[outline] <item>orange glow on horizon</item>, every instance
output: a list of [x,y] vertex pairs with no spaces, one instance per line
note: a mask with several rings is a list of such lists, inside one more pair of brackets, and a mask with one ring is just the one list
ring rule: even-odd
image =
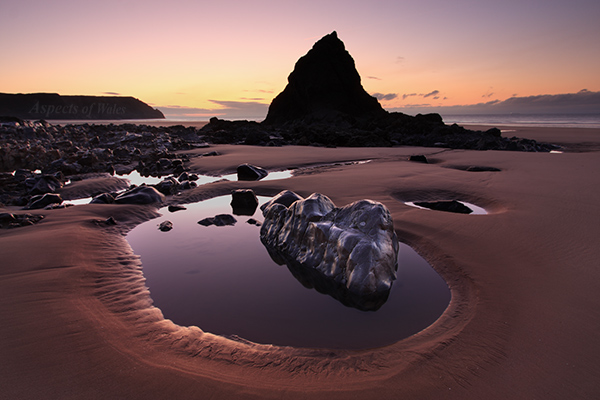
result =
[[600,53],[594,50],[600,40],[600,4],[584,7],[561,6],[536,0],[538,7],[509,2],[490,4],[449,5],[441,0],[412,4],[383,1],[374,5],[361,2],[319,1],[308,0],[300,10],[290,1],[242,3],[225,0],[219,3],[193,2],[178,0],[168,3],[156,1],[133,1],[125,3],[114,0],[96,4],[62,0],[50,3],[39,0],[28,0],[0,5],[0,38],[5,56],[0,67],[0,91],[10,93],[54,92],[66,95],[101,95],[110,92],[136,97],[159,108],[168,105],[219,111],[223,107],[210,100],[268,104],[285,86],[296,61],[309,50],[317,39],[335,29],[354,59],[366,91],[389,96],[380,103],[389,108],[416,105],[445,106],[474,104],[520,96],[543,94],[575,93],[583,89],[600,92]]

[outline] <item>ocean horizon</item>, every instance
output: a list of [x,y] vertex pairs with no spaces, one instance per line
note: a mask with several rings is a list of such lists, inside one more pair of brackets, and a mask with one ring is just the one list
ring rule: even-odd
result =
[[[512,113],[510,114],[463,114],[447,115],[441,114],[444,123],[449,124],[467,125],[500,126],[520,126],[543,127],[584,128],[600,128],[600,113],[586,114],[522,114]],[[163,126],[180,124],[186,126],[193,126],[198,127],[208,123],[209,118],[203,117],[168,116],[164,119],[107,120],[48,120],[48,122],[61,125],[72,124],[123,124],[127,123],[140,124],[145,124],[155,126]],[[251,116],[239,119],[245,119],[251,121],[262,121],[264,117]],[[218,118],[227,119],[224,116]]]

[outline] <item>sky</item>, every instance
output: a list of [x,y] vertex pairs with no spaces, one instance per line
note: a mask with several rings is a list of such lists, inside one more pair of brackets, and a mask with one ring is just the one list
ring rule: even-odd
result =
[[296,61],[308,51],[317,40],[335,30],[354,59],[365,90],[380,99],[381,104],[390,111],[421,112],[428,109],[462,112],[504,111],[532,103],[557,105],[567,100],[585,104],[574,111],[600,112],[600,1],[596,0],[409,0],[306,0],[300,1],[108,0],[0,0],[0,93],[52,92],[67,95],[114,95],[133,96],[163,111],[167,116],[203,119],[211,117],[263,119],[272,99],[283,90]]

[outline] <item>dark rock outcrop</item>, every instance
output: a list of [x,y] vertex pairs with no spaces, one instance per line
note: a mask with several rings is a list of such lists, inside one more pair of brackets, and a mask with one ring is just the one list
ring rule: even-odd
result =
[[350,54],[346,51],[344,43],[339,39],[335,31],[321,38],[307,54],[299,59],[289,77],[287,87],[272,101],[264,124],[283,124],[298,120],[303,120],[307,122],[322,121],[332,121],[350,116],[354,118],[377,118],[387,114],[376,99],[369,95],[362,86],[360,76],[355,67],[354,61]]
[[90,202],[90,204],[111,204],[115,203],[115,198],[112,194],[108,193],[102,193],[102,194],[95,196]]
[[159,230],[165,232],[169,231],[173,229],[173,224],[172,222],[167,220],[160,223],[158,227]]
[[218,226],[230,226],[234,225],[238,221],[234,217],[228,214],[220,214],[213,217],[208,217],[198,221],[198,224],[205,226],[209,226],[213,225]]
[[117,96],[64,96],[52,93],[16,94],[0,93],[0,115],[8,115],[28,120],[38,119],[75,120],[100,120],[107,119],[111,120],[126,119],[165,119],[162,112],[133,97]]
[[428,161],[425,155],[413,155],[409,157],[409,161],[425,163],[428,163]]
[[442,201],[418,202],[413,203],[418,206],[434,210],[465,214],[469,214],[473,212],[470,208],[460,202],[453,200],[446,200]]
[[262,168],[249,164],[242,164],[237,167],[237,174],[238,180],[243,181],[256,181],[262,179],[268,175],[268,171]]
[[42,215],[33,215],[28,213],[24,214],[0,213],[0,229],[8,229],[20,227],[34,225],[40,221],[45,217]]
[[252,216],[255,212],[258,206],[258,200],[254,192],[250,189],[239,189],[232,192],[232,199],[230,204],[235,215],[241,215]]
[[53,204],[60,204],[64,201],[60,195],[52,193],[45,193],[47,194],[32,196],[25,208],[26,209],[41,209]]
[[115,203],[122,204],[136,204],[140,205],[145,204],[161,203],[165,201],[165,196],[153,187],[143,185],[134,188],[122,193],[115,198]]
[[393,223],[390,213],[384,205],[368,200],[361,200],[341,208],[336,208],[329,198],[320,194],[313,194],[308,198],[295,201],[289,207],[281,203],[279,197],[283,197],[283,202],[288,202],[290,197],[289,192],[282,192],[263,207],[264,222],[260,232],[261,240],[276,263],[286,264],[295,277],[304,285],[330,295],[346,305],[363,310],[377,310],[387,300],[392,284],[396,277],[399,243],[393,227]]

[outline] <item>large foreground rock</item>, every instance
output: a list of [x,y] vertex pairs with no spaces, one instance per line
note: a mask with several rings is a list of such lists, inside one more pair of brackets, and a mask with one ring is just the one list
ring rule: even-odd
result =
[[[345,304],[362,310],[377,310],[387,300],[392,284],[396,277],[398,251],[399,247],[398,240],[393,228],[393,223],[390,213],[384,205],[370,200],[362,200],[338,209],[329,198],[320,194],[313,194],[305,199],[289,192],[283,192],[262,207],[264,219],[260,234],[262,242],[269,251],[272,258],[280,265],[285,263],[296,278],[306,286],[330,295]],[[300,199],[287,206],[283,204],[295,196]]]

